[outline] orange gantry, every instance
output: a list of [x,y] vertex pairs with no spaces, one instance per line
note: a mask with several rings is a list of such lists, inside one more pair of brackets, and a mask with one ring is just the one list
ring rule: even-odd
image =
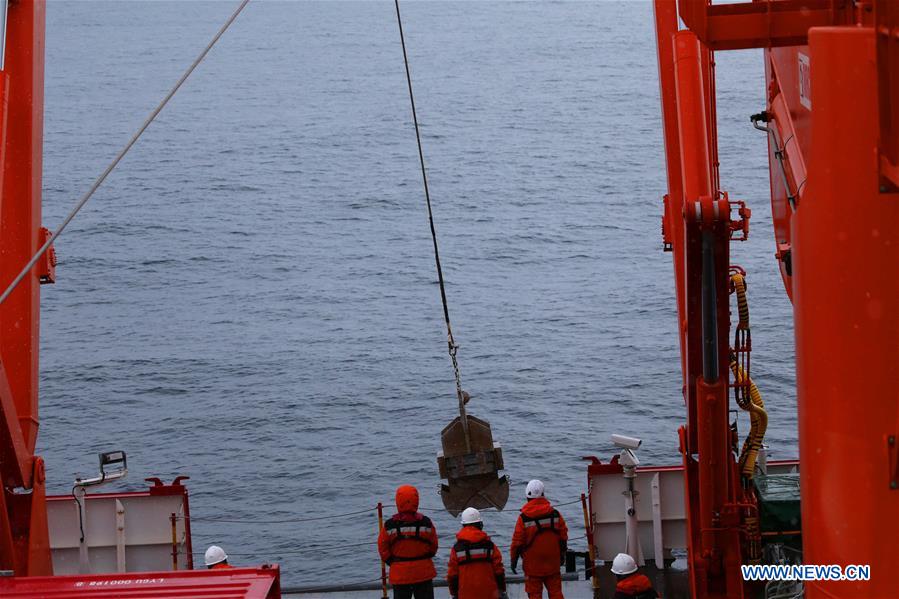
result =
[[[702,0],[654,0],[668,185],[663,222],[664,247],[673,252],[687,420],[680,433],[684,467],[691,586],[694,597],[749,597],[755,590],[742,579],[739,565],[757,562],[757,496],[736,467],[735,448],[727,416],[727,362],[729,319],[728,293],[723,284],[729,265],[730,231],[744,230],[749,211],[734,212],[718,182],[715,113],[714,51],[744,48],[764,48],[768,103],[751,121],[768,135],[776,259],[794,306],[804,564],[871,565],[871,581],[818,581],[805,583],[807,597],[899,597],[899,580],[894,574],[899,558],[899,266],[899,6],[888,0],[852,2],[841,0],[771,0],[714,5]],[[686,28],[678,31],[679,16]]]

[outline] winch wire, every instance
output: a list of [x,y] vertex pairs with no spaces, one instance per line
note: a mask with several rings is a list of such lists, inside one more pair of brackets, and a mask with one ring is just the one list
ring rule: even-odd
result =
[[186,70],[177,82],[144,121],[139,128],[106,168],[98,177],[59,226],[39,249],[8,286],[0,297],[0,305],[7,299],[39,260],[51,246],[90,199],[131,148],[205,57],[251,0],[243,0],[218,31],[209,43]]
[[458,347],[455,343],[451,327],[444,278],[441,265],[436,230],[433,215],[426,170],[421,140],[420,130],[415,103],[410,69],[399,4],[399,0],[395,0],[395,5],[400,38],[402,48],[410,102],[417,144],[420,165],[427,208],[441,298],[447,333],[448,350],[453,366],[460,413],[467,437],[467,421],[465,411],[465,399],[461,384],[461,378],[456,355]]

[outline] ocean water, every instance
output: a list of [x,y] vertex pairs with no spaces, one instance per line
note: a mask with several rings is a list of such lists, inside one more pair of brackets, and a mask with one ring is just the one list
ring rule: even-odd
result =
[[[140,490],[145,476],[189,475],[195,551],[220,543],[237,564],[279,561],[285,585],[375,579],[379,574],[374,513],[304,521],[389,504],[398,483],[416,484],[447,545],[457,525],[440,507],[436,461],[440,429],[455,416],[455,400],[395,17],[392,2],[252,2],[58,243],[58,284],[42,289],[41,446],[52,492],[68,492],[75,474],[94,474],[98,450],[127,450],[131,473],[117,488]],[[569,503],[585,490],[584,456],[612,457],[611,432],[642,437],[641,461],[661,465],[678,461],[676,429],[684,419],[670,254],[661,252],[660,220],[665,182],[652,11],[649,2],[409,2],[402,9],[463,382],[473,396],[470,412],[490,421],[504,452],[513,490],[507,512],[487,514],[487,530],[507,544],[527,480],[541,477],[554,500]],[[236,2],[50,2],[47,9],[44,222],[53,229],[228,16]],[[751,240],[734,249],[733,261],[748,269],[754,345],[753,373],[772,415],[767,440],[774,458],[794,457],[797,452],[791,309],[775,266],[765,139],[747,119],[765,105],[761,52],[745,51],[718,55],[718,110],[722,185],[753,209]],[[579,505],[562,507],[576,536],[583,534]]]

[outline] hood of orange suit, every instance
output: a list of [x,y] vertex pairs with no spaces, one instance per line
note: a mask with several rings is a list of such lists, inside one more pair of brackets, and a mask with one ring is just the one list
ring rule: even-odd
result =
[[489,539],[489,535],[482,530],[474,526],[463,526],[460,531],[456,534],[456,538],[461,541],[466,541],[472,543],[477,543]]
[[550,502],[544,497],[539,497],[526,502],[521,509],[521,513],[531,518],[536,518],[542,516],[547,515],[553,511],[553,508]]
[[401,513],[415,513],[418,511],[419,503],[419,495],[417,490],[414,486],[408,485],[403,485],[398,488],[396,494],[396,502],[397,510]]

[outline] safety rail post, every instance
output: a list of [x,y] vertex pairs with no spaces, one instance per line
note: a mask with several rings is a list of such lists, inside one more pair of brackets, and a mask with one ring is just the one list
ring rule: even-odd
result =
[[126,572],[126,544],[125,521],[125,511],[122,502],[118,499],[115,500],[116,516],[116,571],[120,573]]
[[173,512],[170,516],[171,528],[172,557],[172,571],[178,571],[178,558],[177,535],[177,514]]
[[591,575],[591,582],[594,592],[594,596],[598,596],[599,584],[596,568],[595,550],[591,524],[586,497],[583,493],[580,496],[583,512],[584,522],[587,539],[588,551]]
[[[382,599],[387,599],[388,597],[387,574],[385,561],[381,560],[381,572],[382,594]],[[383,528],[383,506],[381,502],[377,503],[378,521],[378,527],[379,535]]]

